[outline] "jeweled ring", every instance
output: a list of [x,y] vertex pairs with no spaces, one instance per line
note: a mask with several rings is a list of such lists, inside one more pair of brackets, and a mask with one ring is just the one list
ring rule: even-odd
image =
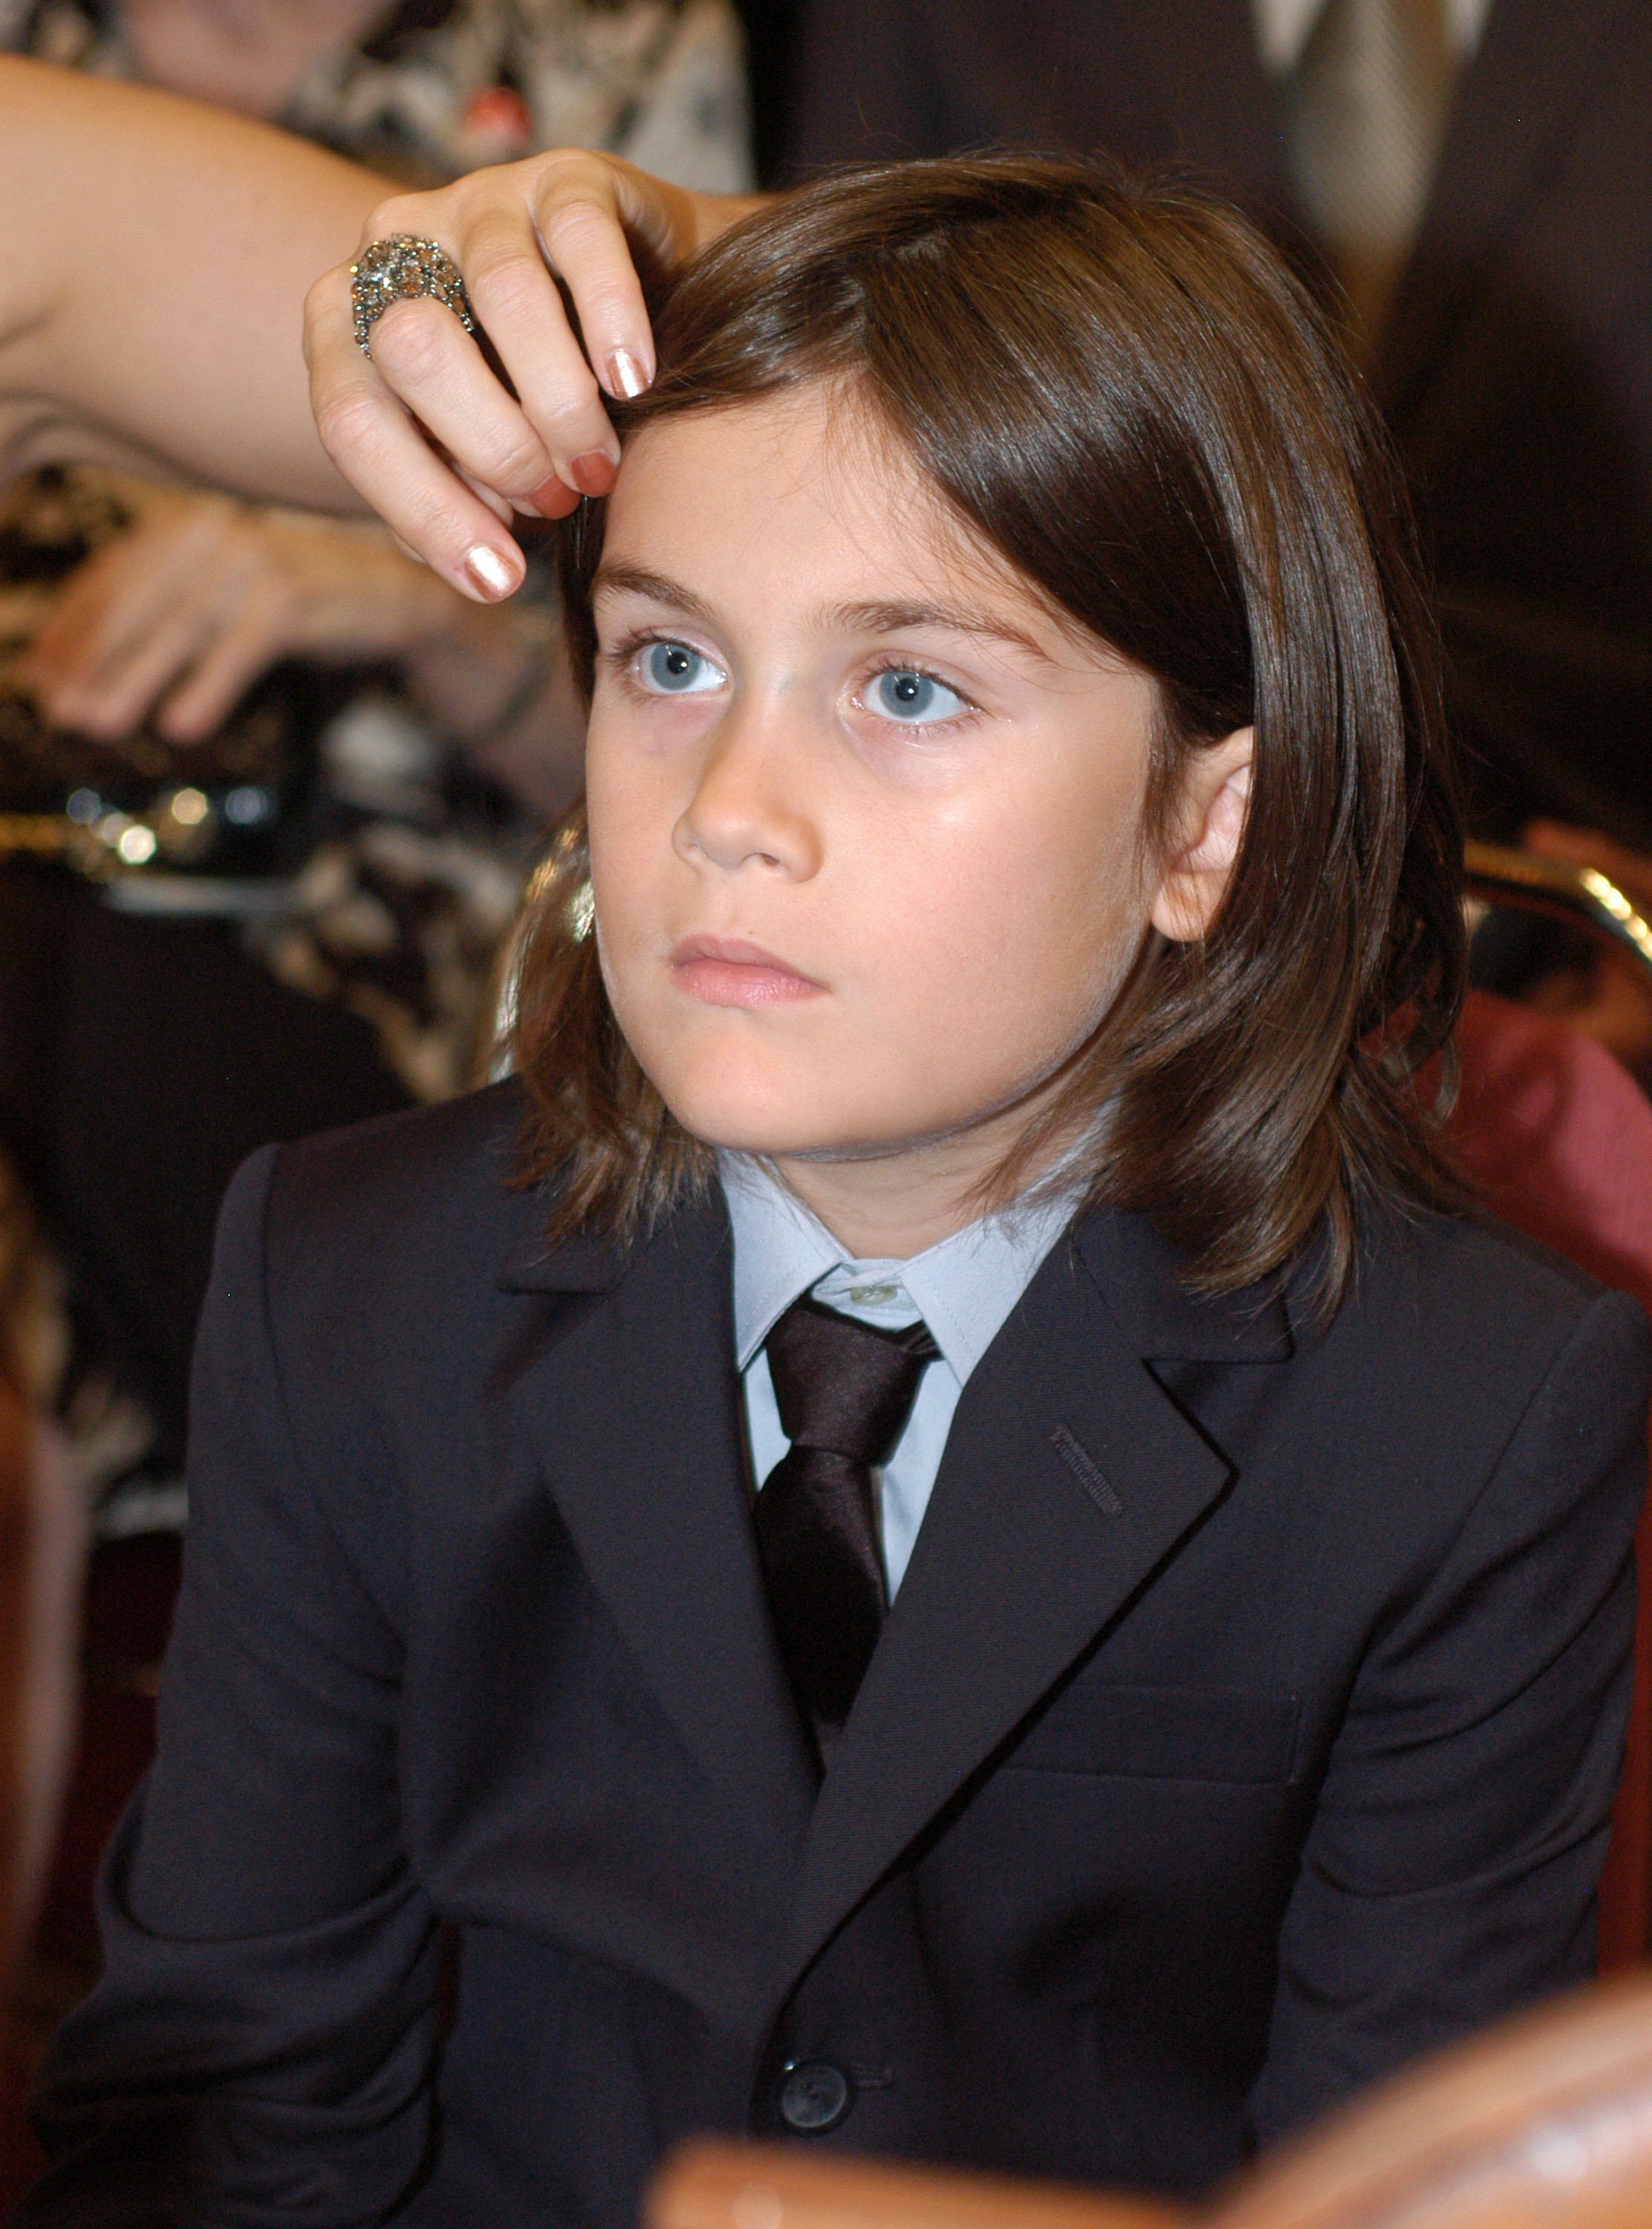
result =
[[424,296],[439,300],[457,316],[466,332],[475,332],[473,314],[459,269],[435,240],[397,233],[371,244],[350,267],[355,336],[362,352],[370,354],[369,337],[373,324],[394,302]]

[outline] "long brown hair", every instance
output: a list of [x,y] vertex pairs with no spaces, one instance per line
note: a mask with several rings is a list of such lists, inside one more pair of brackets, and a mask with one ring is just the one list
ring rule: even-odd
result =
[[[1431,626],[1417,581],[1407,508],[1380,428],[1320,313],[1272,250],[1234,210],[1175,179],[1135,180],[1100,164],[1007,153],[845,171],[791,194],[708,247],[656,303],[658,380],[618,415],[622,435],[664,416],[735,404],[806,381],[829,381],[918,464],[957,515],[1056,608],[1156,678],[1160,692],[1144,837],[1162,840],[1188,755],[1249,723],[1256,729],[1252,789],[1242,845],[1219,917],[1199,945],[1149,936],[1127,987],[996,1184],[1008,1197],[1041,1148],[1106,1103],[1087,1165],[1090,1198],[1149,1211],[1203,1290],[1234,1289],[1284,1264],[1323,1230],[1325,1301],[1341,1290],[1362,1196],[1447,1202],[1454,1191],[1413,1077],[1446,1038],[1461,988],[1460,832],[1444,753]],[[710,1153],[676,1125],[617,1029],[577,908],[585,858],[573,828],[523,945],[515,1052],[531,1100],[527,1175],[558,1178],[554,1237],[594,1222],[629,1233],[710,1176]],[[595,647],[590,596],[603,545],[604,505],[587,502],[562,531],[560,575],[575,674],[589,697]]]

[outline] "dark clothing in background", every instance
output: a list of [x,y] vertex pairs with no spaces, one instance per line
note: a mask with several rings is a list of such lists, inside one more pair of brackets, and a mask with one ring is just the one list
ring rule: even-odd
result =
[[41,2122],[59,2166],[16,2219],[26,2226],[234,2220],[242,2228],[632,2229],[643,2179],[688,2131],[781,2133],[775,2101],[788,2062],[829,2060],[848,2078],[853,2105],[826,2143],[1114,2186],[1196,2191],[1398,2062],[1591,1973],[1593,1896],[1622,1751],[1633,1603],[1630,1542],[1645,1484],[1646,1323],[1634,1303],[1494,1230],[1430,1216],[1371,1226],[1350,1299],[1322,1335],[1290,1290],[1194,1302],[1144,1219],[1101,1212],[1055,1248],[966,1387],[912,1559],[818,1798],[772,1640],[754,1549],[733,1345],[729,1231],[720,1198],[676,1213],[626,1261],[595,1240],[546,1251],[543,1198],[507,1188],[522,1101],[513,1087],[252,1160],[227,1198],[197,1365],[184,1588],[161,1695],[159,1760],[106,1864],[106,1976],[52,2049]]
[[[1595,825],[1652,849],[1652,10],[1642,0],[1494,0],[1480,48],[1463,68],[1431,202],[1371,374],[1409,474],[1438,580],[1454,727],[1470,755],[1476,819],[1484,833],[1512,833],[1534,812]],[[1280,97],[1260,66],[1248,0],[812,0],[801,27],[790,158],[795,174],[831,161],[938,154],[999,139],[1188,163],[1303,254],[1284,158]]]
[[156,1429],[150,1468],[163,1479],[182,1471],[188,1368],[222,1192],[238,1164],[259,1144],[407,1107],[409,1096],[381,1061],[375,1034],[365,1021],[288,990],[243,948],[230,924],[143,919],[104,907],[95,890],[60,872],[15,865],[0,871],[0,1136],[53,1236],[74,1262],[74,1303],[81,1365],[143,1400]]

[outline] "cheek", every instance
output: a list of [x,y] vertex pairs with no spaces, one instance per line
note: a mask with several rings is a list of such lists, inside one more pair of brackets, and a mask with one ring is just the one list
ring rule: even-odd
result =
[[1023,797],[945,855],[918,858],[906,880],[902,922],[885,924],[885,950],[906,956],[890,973],[913,1034],[949,1062],[991,1037],[1008,1059],[1037,1063],[1080,1041],[1099,1020],[1139,947],[1146,919],[1145,878],[1138,867],[1134,797],[1106,800],[1107,810],[1039,813]]
[[585,796],[592,885],[606,949],[620,949],[646,925],[640,918],[650,890],[671,855],[672,836],[679,810],[662,766],[624,747],[624,736],[593,714],[587,747]]

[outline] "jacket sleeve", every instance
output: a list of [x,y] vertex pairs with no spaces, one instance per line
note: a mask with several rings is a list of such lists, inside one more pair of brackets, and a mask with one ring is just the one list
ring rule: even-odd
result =
[[1630,1689],[1635,1603],[1633,1536],[1647,1487],[1648,1325],[1637,1305],[1610,1292],[1588,1307],[1529,1403],[1442,1557],[1373,1635],[1348,1699],[1284,1927],[1269,2057],[1252,2100],[1257,2137],[1265,2144],[1402,2063],[1592,1975],[1595,1898],[1622,1762]]
[[160,1694],[157,1761],[112,1841],[99,1885],[105,1976],[52,2046],[37,2097],[36,2123],[54,2166],[16,2218],[26,2224],[346,2225],[382,2219],[416,2183],[427,2149],[440,1950],[437,1929],[400,1845],[395,1774],[401,1648],[384,1573],[367,1571],[341,1541],[296,1450],[286,1403],[336,1405],[343,1461],[384,1467],[387,1530],[394,1526],[394,1481],[358,1395],[323,1385],[285,1386],[266,1291],[264,1226],[276,1155],[266,1149],[241,1170],[226,1202],[196,1360],[192,1414],[191,1513],[181,1599]]

